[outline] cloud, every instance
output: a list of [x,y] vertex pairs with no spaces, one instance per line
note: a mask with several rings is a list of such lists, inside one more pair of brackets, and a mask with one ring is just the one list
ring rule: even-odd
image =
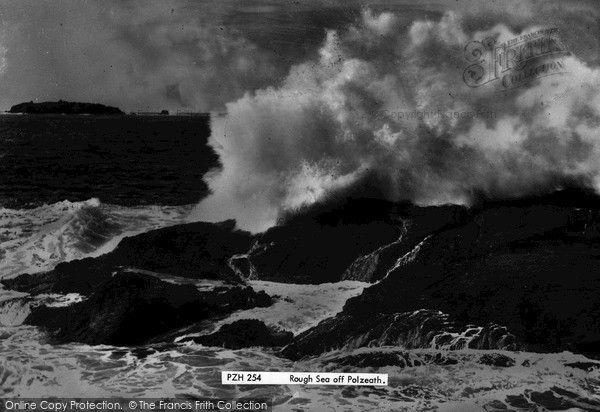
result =
[[[395,49],[404,48],[410,37],[398,38],[399,31],[406,33],[408,27],[440,39],[453,39],[455,34],[446,31],[459,28],[450,20],[460,15],[470,32],[489,30],[494,24],[505,23],[514,31],[541,24],[561,27],[561,35],[568,43],[569,48],[588,64],[600,64],[600,28],[596,4],[592,2],[526,1],[505,2],[465,0],[452,4],[454,14],[446,14],[446,23],[440,23],[448,6],[446,1],[430,1],[423,5],[407,0],[348,1],[318,0],[307,2],[273,2],[269,0],[234,0],[225,2],[216,0],[149,0],[142,3],[129,0],[4,0],[0,17],[0,43],[5,47],[5,71],[0,79],[0,107],[7,108],[20,101],[57,99],[92,101],[115,105],[127,110],[173,110],[222,111],[227,103],[242,97],[244,93],[279,85],[286,77],[292,67],[316,58],[329,30],[344,34],[345,47],[357,47],[361,58],[370,62],[377,57],[364,53],[384,53],[378,60],[379,65],[403,65],[401,60],[394,61],[384,56],[402,59]],[[435,43],[423,36],[422,41],[435,49]],[[436,32],[429,32],[426,26],[434,22]],[[425,58],[436,59],[431,53]]]
[[0,46],[0,75],[4,74],[6,70],[7,66],[7,59],[6,57],[8,50],[6,47]]
[[[307,49],[279,43],[275,47],[272,42],[278,32],[257,39],[252,33],[268,31],[261,21],[247,27],[243,24],[256,9],[249,5],[236,7],[237,1],[224,5],[219,2],[197,2],[186,0],[149,1],[145,2],[107,0],[55,1],[5,0],[2,10],[2,44],[11,51],[6,55],[7,69],[0,81],[0,104],[6,108],[21,101],[36,100],[64,100],[96,101],[121,107],[126,110],[184,109],[202,111],[222,110],[226,102],[240,98],[245,92],[265,87],[284,78],[290,66],[300,59],[306,59]],[[324,38],[324,30],[317,29],[310,36]],[[278,15],[282,11],[276,10],[272,14]],[[294,36],[300,44],[301,36]]]

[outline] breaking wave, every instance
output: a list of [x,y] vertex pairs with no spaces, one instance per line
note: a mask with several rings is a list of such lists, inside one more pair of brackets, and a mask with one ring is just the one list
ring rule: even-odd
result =
[[[55,346],[44,345],[42,333],[32,327],[0,328],[0,348],[11,356],[0,360],[0,396],[75,397],[81,396],[100,397],[130,396],[141,397],[210,397],[214,398],[267,397],[273,399],[277,411],[318,410],[351,410],[372,411],[391,410],[406,411],[429,410],[435,411],[548,410],[599,410],[600,379],[598,363],[572,353],[540,354],[521,352],[467,350],[463,351],[445,351],[425,349],[407,351],[397,347],[365,348],[332,352],[319,357],[295,362],[280,358],[271,352],[254,348],[234,351],[188,344],[170,348],[123,348],[108,346],[90,346],[74,344]],[[332,387],[295,385],[245,386],[221,385],[221,370],[259,370],[333,372],[365,372],[389,374],[389,386],[380,388],[360,387]]]
[[[365,178],[388,200],[404,200],[423,205],[450,203],[470,205],[482,198],[513,198],[549,192],[569,186],[600,189],[600,144],[597,139],[600,121],[600,70],[564,49],[558,58],[566,73],[537,79],[507,93],[500,81],[475,89],[462,80],[469,61],[465,56],[465,46],[489,38],[501,44],[544,28],[535,26],[526,27],[499,22],[485,30],[470,27],[467,16],[449,11],[438,19],[422,19],[403,25],[402,15],[386,12],[378,15],[366,9],[351,27],[329,31],[315,59],[293,66],[284,82],[254,92],[226,105],[227,114],[213,120],[210,144],[219,154],[223,167],[207,177],[212,194],[201,202],[193,215],[196,220],[215,221],[235,218],[242,229],[259,232],[273,226],[281,216],[364,185]],[[542,55],[537,63],[545,63]]]
[[91,256],[96,256],[112,251],[122,238],[183,222],[193,206],[152,206],[126,207],[100,203],[99,199],[90,199],[83,202],[64,201],[31,209],[14,209],[0,208],[0,278],[13,276],[25,273],[35,273],[49,270],[59,263]]

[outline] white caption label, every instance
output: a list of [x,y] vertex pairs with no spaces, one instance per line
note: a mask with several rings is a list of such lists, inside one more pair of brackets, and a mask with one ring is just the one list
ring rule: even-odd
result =
[[327,373],[305,372],[284,372],[230,371],[222,371],[222,384],[235,385],[288,385],[292,384],[305,385],[338,385],[361,386],[388,386],[388,374],[358,373]]

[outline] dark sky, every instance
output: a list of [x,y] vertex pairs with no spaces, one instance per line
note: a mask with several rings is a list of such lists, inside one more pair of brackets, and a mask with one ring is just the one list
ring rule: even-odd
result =
[[[399,24],[409,25],[415,19],[436,18],[448,10],[455,10],[467,16],[466,24],[486,26],[502,21],[517,27],[539,22],[555,24],[552,19],[569,25],[569,31],[579,30],[584,39],[575,41],[570,48],[583,46],[588,59],[597,59],[599,31],[597,8],[593,2],[575,2],[481,1],[374,1],[234,0],[174,0],[140,1],[118,0],[2,0],[0,7],[0,110],[22,101],[69,100],[102,102],[130,110],[184,109],[201,111],[222,110],[225,104],[242,96],[245,92],[278,85],[287,75],[291,66],[313,58],[322,44],[328,29],[342,30],[358,20],[363,9],[367,6],[375,12],[393,11],[400,16]],[[583,22],[591,28],[572,27],[572,15],[579,26]]]

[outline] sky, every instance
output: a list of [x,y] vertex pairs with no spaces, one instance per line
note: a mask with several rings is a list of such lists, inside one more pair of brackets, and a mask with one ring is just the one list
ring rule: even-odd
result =
[[253,91],[277,84],[285,79],[291,67],[314,57],[322,46],[327,30],[344,28],[357,21],[366,6],[374,12],[393,11],[401,17],[399,24],[407,24],[417,18],[433,17],[450,10],[477,17],[472,20],[482,26],[501,19],[500,15],[509,16],[515,25],[542,19],[551,24],[558,16],[577,15],[593,26],[581,35],[594,38],[591,58],[598,58],[599,32],[597,14],[592,2],[581,2],[568,13],[556,12],[557,8],[568,10],[570,2],[552,2],[538,3],[506,1],[398,1],[268,0],[1,0],[0,8],[0,109],[8,109],[11,105],[24,101],[71,100],[99,102],[118,106],[125,110],[170,110],[221,111],[225,104]]
[[355,10],[325,3],[306,6],[297,2],[207,1],[152,0],[146,1],[111,0],[1,0],[0,5],[0,109],[22,101],[66,100],[93,101],[119,106],[126,110],[158,109],[208,111],[223,109],[225,103],[241,96],[246,92],[264,87],[284,78],[290,66],[301,61],[317,50],[325,35],[325,28],[334,28],[350,20]]

